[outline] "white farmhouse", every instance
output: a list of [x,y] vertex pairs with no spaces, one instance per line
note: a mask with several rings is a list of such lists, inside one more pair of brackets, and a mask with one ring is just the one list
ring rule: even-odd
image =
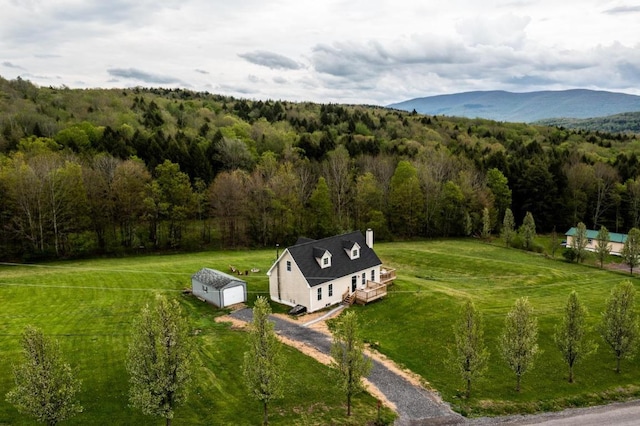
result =
[[286,248],[268,271],[270,296],[272,300],[292,307],[303,306],[309,313],[343,302],[367,303],[385,296],[387,292],[387,285],[395,279],[395,270],[385,268],[373,249],[373,230],[367,230],[367,238],[359,231],[317,240],[301,238],[292,246]]

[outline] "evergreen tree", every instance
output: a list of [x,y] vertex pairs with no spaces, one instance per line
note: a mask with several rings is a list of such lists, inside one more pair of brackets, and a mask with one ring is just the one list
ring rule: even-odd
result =
[[15,406],[19,412],[29,415],[38,421],[52,426],[83,411],[83,408],[76,399],[76,394],[80,391],[81,382],[75,378],[72,369],[62,358],[58,342],[46,337],[38,328],[27,326],[22,336],[22,345],[24,362],[14,367],[15,388],[7,393],[7,401]]
[[602,320],[600,324],[600,334],[613,351],[616,358],[616,373],[620,373],[620,365],[621,359],[632,357],[636,349],[636,344],[638,337],[638,319],[635,307],[635,290],[631,282],[626,281],[619,284],[611,290],[611,294],[606,304],[605,310],[602,314]]
[[567,301],[562,322],[556,326],[554,337],[555,342],[569,368],[569,374],[568,379],[569,383],[573,383],[574,379],[574,374],[573,369],[575,364],[597,348],[593,343],[585,340],[586,327],[585,322],[587,311],[580,302],[576,292],[572,291]]
[[516,375],[517,380],[516,391],[520,393],[521,376],[527,372],[533,366],[533,362],[538,352],[537,336],[538,332],[537,320],[533,315],[533,309],[529,303],[527,298],[521,298],[516,301],[514,308],[506,315],[504,330],[500,338],[500,349],[503,357],[511,369]]
[[258,296],[253,309],[253,320],[249,329],[249,349],[244,355],[243,373],[245,381],[253,397],[263,403],[263,424],[268,425],[268,404],[275,399],[282,398],[284,381],[283,376],[284,367],[280,344],[273,330],[273,324],[268,318],[271,313],[271,309],[266,298]]

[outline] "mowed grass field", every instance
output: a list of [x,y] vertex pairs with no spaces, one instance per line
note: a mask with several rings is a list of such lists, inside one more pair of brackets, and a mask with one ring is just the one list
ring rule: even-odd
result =
[[[262,405],[250,398],[243,383],[241,365],[246,347],[246,333],[214,321],[214,317],[225,313],[190,296],[182,295],[182,289],[190,287],[190,275],[205,266],[228,271],[230,264],[243,271],[258,267],[262,272],[243,277],[247,280],[250,303],[260,294],[266,295],[268,283],[265,273],[276,255],[273,251],[216,252],[116,259],[101,259],[18,266],[0,265],[0,424],[30,425],[35,423],[19,413],[5,401],[5,394],[14,385],[10,366],[20,360],[20,336],[26,324],[35,325],[60,342],[63,354],[83,381],[83,389],[79,397],[85,412],[64,423],[72,425],[163,425],[163,420],[144,416],[128,406],[128,380],[125,363],[132,321],[146,303],[153,302],[156,293],[180,300],[194,333],[197,348],[195,381],[188,403],[177,410],[174,424],[249,425],[261,424]],[[354,399],[353,417],[347,420],[344,399],[333,387],[327,367],[293,349],[285,347],[286,365],[286,397],[270,407],[272,424],[306,424],[310,425],[343,424],[362,425],[377,418],[376,400],[366,393]],[[382,414],[388,419],[394,416],[386,409]]]
[[[621,374],[614,373],[615,357],[594,329],[587,335],[600,345],[598,352],[575,367],[576,383],[567,384],[567,369],[553,343],[553,333],[569,294],[574,288],[589,311],[588,324],[595,327],[613,286],[629,277],[623,273],[611,272],[472,240],[464,239],[375,244],[375,249],[385,264],[397,268],[398,278],[385,299],[356,309],[361,320],[363,337],[390,358],[422,376],[454,409],[469,415],[528,412],[601,403],[640,394],[640,361],[623,361]],[[246,345],[246,333],[215,322],[214,317],[225,313],[180,292],[190,286],[190,275],[205,266],[228,271],[231,264],[242,271],[260,267],[261,273],[247,275],[250,305],[257,295],[267,295],[268,281],[265,273],[275,257],[275,250],[218,252],[50,263],[33,266],[0,266],[0,424],[34,424],[4,401],[4,394],[12,387],[11,365],[19,358],[19,337],[25,325],[34,324],[59,340],[64,353],[84,383],[80,399],[86,411],[66,424],[163,424],[160,420],[149,418],[128,407],[125,359],[132,320],[156,292],[179,299],[197,336],[196,379],[190,401],[178,410],[174,424],[252,425],[261,423],[261,405],[248,397],[241,378],[241,364]],[[376,400],[367,394],[356,398],[353,419],[345,419],[343,397],[332,387],[328,368],[287,347],[287,397],[271,406],[271,424],[364,424],[376,418]],[[446,368],[447,347],[453,343],[452,326],[461,305],[469,297],[484,315],[485,336],[491,355],[489,369],[483,381],[474,384],[471,400],[459,399],[464,385],[456,373]],[[528,296],[539,322],[539,343],[542,351],[532,370],[523,376],[521,393],[514,392],[515,377],[498,354],[497,343],[506,315],[517,298]],[[275,304],[274,311],[286,311]]]
[[[364,334],[367,340],[376,344],[379,350],[421,376],[459,411],[471,415],[529,412],[603,403],[607,401],[640,395],[640,359],[622,361],[622,373],[615,374],[615,357],[595,329],[613,286],[630,278],[628,274],[601,270],[595,267],[567,263],[561,260],[470,240],[437,240],[376,245],[375,249],[384,262],[398,270],[398,279],[386,299],[379,303],[360,308],[359,313],[366,326]],[[453,344],[452,325],[465,299],[472,299],[483,315],[486,343],[491,353],[490,366],[484,380],[474,384],[470,401],[460,399],[465,385],[457,374],[446,367],[447,347]],[[540,354],[533,369],[523,376],[521,393],[515,393],[515,376],[499,355],[498,338],[503,329],[505,316],[518,297],[528,297],[538,319]],[[598,352],[576,365],[574,384],[567,383],[568,371],[553,341],[554,326],[561,321],[567,298],[572,290],[576,290],[581,301],[589,310],[588,323],[592,328],[587,336],[599,345]],[[632,281],[638,287],[635,277]]]

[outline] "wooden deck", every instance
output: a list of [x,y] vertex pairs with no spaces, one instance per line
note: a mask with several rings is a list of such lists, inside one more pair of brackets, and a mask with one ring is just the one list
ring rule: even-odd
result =
[[385,284],[392,284],[393,282],[396,278],[396,269],[383,266],[382,266],[380,270],[380,283]]
[[366,288],[356,290],[355,295],[355,303],[361,304],[365,304],[381,298],[387,295],[387,284],[367,281]]
[[396,270],[392,268],[382,267],[380,271],[380,282],[367,281],[365,289],[358,289],[353,293],[351,293],[347,290],[342,296],[344,303],[349,304],[357,303],[362,305],[377,300],[386,296],[387,294],[387,287],[392,284],[396,277]]

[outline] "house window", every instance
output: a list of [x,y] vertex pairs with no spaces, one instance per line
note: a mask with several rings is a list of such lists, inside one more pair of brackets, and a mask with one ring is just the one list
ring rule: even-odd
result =
[[323,260],[323,264],[324,266],[328,266],[329,264],[329,259],[330,258],[326,257]]
[[362,285],[365,285],[366,283],[366,274],[364,271],[362,274]]
[[322,300],[322,288],[319,287],[317,290],[317,299],[318,301]]
[[359,258],[359,250],[356,248],[352,250],[352,259],[356,259]]
[[291,270],[291,261],[287,261],[286,264],[287,271],[290,272]]
[[331,297],[333,296],[333,285],[332,283],[328,285],[328,296]]
[[203,292],[208,292],[208,287],[204,285],[202,287]]
[[371,281],[374,282],[375,282],[375,269],[371,270]]

